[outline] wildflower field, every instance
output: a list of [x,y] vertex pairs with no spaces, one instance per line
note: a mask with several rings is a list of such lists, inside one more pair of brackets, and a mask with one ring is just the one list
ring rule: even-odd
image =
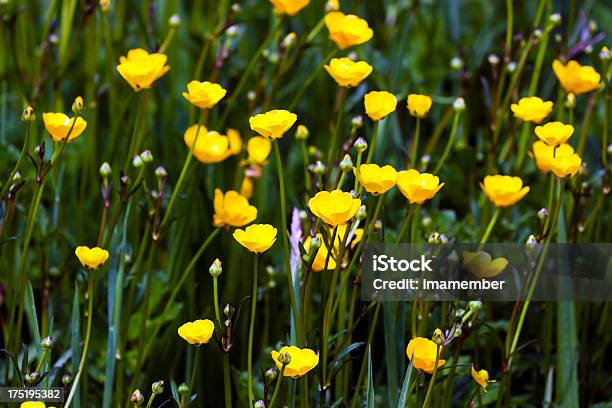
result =
[[[43,407],[480,407],[612,407],[612,294],[541,299],[537,287],[547,276],[549,250],[612,242],[611,50],[612,4],[602,0],[243,0],[136,0],[0,0],[0,406]],[[441,301],[415,296],[402,302],[364,296],[370,249],[382,245],[426,248],[419,267],[426,268],[425,255],[437,254],[453,267],[460,265],[485,284],[513,279],[510,257],[486,252],[489,244],[517,247],[532,266],[521,273],[520,296],[510,301],[461,297]],[[608,261],[582,260],[604,293],[612,277]],[[460,243],[475,244],[474,251],[456,249]],[[63,396],[53,401],[52,389]]]

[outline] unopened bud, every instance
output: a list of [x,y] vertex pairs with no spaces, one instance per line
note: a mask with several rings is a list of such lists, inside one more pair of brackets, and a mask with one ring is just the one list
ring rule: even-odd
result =
[[535,29],[533,33],[534,38],[539,39],[542,35],[542,30],[538,29]]
[[365,205],[361,205],[356,215],[356,218],[361,221],[365,219],[367,215],[367,211]]
[[538,218],[542,221],[546,220],[549,216],[548,210],[545,208],[541,208],[538,212],[537,214]]
[[111,4],[111,0],[100,0],[99,4],[101,9],[103,12],[107,12],[110,10]]
[[432,338],[433,342],[440,346],[444,344],[445,338],[445,337],[441,329],[437,328],[434,331]]
[[170,26],[170,27],[175,28],[179,27],[181,24],[181,19],[179,15],[178,14],[174,14],[169,18],[168,22]]
[[78,96],[74,101],[72,107],[72,111],[77,114],[81,112],[82,112],[84,105],[83,98],[80,96]]
[[448,244],[448,237],[444,234],[440,234],[440,243],[443,244]]
[[421,223],[423,227],[427,228],[428,227],[433,223],[433,221],[430,216],[426,215],[422,218],[422,219]]
[[463,67],[463,62],[461,58],[457,57],[453,57],[451,60],[450,65],[452,69],[458,71],[462,69]]
[[509,62],[507,66],[507,70],[509,73],[513,73],[516,69],[517,65],[515,62],[511,61],[512,62]]
[[182,395],[186,395],[189,391],[189,387],[187,384],[183,383],[179,385],[178,390],[179,394]]
[[247,100],[252,102],[253,101],[255,100],[257,95],[255,91],[251,90],[250,89],[247,93]]
[[610,59],[611,55],[611,53],[607,46],[605,46],[600,50],[599,57],[602,61],[607,61]]
[[461,97],[459,97],[455,99],[453,103],[453,108],[455,112],[462,112],[464,111],[466,107],[464,99]]
[[16,171],[13,177],[12,182],[15,183],[19,182],[21,180],[22,176],[20,172],[18,171]]
[[298,214],[299,217],[301,221],[306,221],[308,218],[308,213],[304,210],[300,210]]
[[474,312],[478,312],[482,307],[482,302],[480,301],[470,301],[468,304],[468,308]]
[[309,136],[309,131],[307,127],[303,125],[298,125],[295,135],[295,138],[298,140],[307,140]]
[[308,166],[309,171],[310,171],[317,176],[322,175],[325,173],[326,167],[321,161],[318,161],[314,164],[312,164]]
[[159,395],[163,393],[164,389],[164,381],[162,380],[160,380],[153,383],[151,389],[152,387],[152,392],[157,395]]
[[462,327],[460,326],[456,326],[453,334],[456,339],[462,335]]
[[132,164],[134,168],[141,168],[144,164],[144,162],[140,156],[141,155],[138,155],[134,157],[132,161]]
[[356,139],[356,140],[354,143],[354,147],[357,151],[357,152],[361,153],[365,151],[367,149],[368,145],[364,138],[360,137]]
[[167,172],[165,168],[162,166],[158,166],[155,170],[155,176],[158,178],[163,178],[167,176]]
[[286,35],[282,42],[282,46],[287,49],[291,48],[296,42],[297,40],[297,36],[295,32],[290,32],[290,33]]
[[255,402],[254,407],[255,408],[265,408],[265,404],[263,400],[259,400]]
[[143,404],[144,402],[144,396],[140,390],[138,389],[136,389],[132,394],[130,398],[131,401],[134,405],[139,406]]
[[140,157],[145,164],[147,163],[151,163],[153,160],[153,156],[150,150],[144,150],[140,155]]
[[281,364],[286,365],[290,364],[291,360],[291,357],[289,353],[287,352],[281,352],[278,356],[278,360]]
[[353,169],[353,163],[351,158],[350,155],[346,154],[343,159],[340,163],[339,168],[340,166],[341,171],[345,172],[350,171]]
[[439,233],[434,231],[434,232],[431,233],[428,238],[428,243],[431,244],[440,244],[441,242]]
[[549,16],[549,21],[551,24],[558,25],[561,23],[561,14],[559,13],[555,13]]
[[71,383],[73,379],[71,375],[67,373],[62,376],[62,384],[65,386],[69,385]]
[[576,104],[576,97],[574,93],[568,93],[565,100],[564,104],[566,108],[574,108]]
[[330,0],[326,2],[325,7],[325,11],[328,12],[335,11],[339,10],[339,0]]
[[489,64],[493,65],[494,66],[498,65],[500,61],[499,57],[495,54],[491,54],[488,56],[488,60]]
[[235,14],[239,14],[242,10],[242,8],[240,4],[238,3],[233,3],[231,7],[231,11]]
[[320,237],[318,236],[314,236],[316,237],[312,237],[310,241],[310,248],[309,255],[315,254],[317,250],[321,247],[322,243],[322,241]]
[[104,162],[100,167],[99,169],[99,173],[101,177],[109,177],[112,173],[112,169],[109,163],[108,162]]
[[41,340],[41,348],[46,351],[50,350],[53,347],[54,343],[51,337],[49,336],[48,336]]
[[213,261],[213,262],[209,268],[209,272],[212,277],[216,278],[220,276],[222,272],[222,266],[221,262],[218,258]]
[[265,373],[265,377],[268,382],[271,382],[275,380],[278,376],[278,371],[276,367],[277,366],[274,366],[266,371]]
[[35,120],[36,116],[34,108],[30,106],[27,106],[23,111],[22,113],[21,120],[25,122],[31,122]]
[[352,118],[351,123],[352,132],[354,133],[355,131],[363,126],[363,117],[360,115],[359,115]]
[[239,28],[237,25],[233,25],[229,27],[228,27],[225,33],[226,35],[229,39],[233,39],[236,38],[239,32]]

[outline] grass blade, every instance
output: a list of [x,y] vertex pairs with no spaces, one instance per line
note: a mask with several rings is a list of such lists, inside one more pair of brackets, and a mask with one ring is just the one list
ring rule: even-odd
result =
[[398,408],[405,408],[407,403],[408,393],[410,386],[412,370],[412,360],[408,365],[404,379],[400,395],[398,402]]
[[39,356],[41,352],[41,338],[34,297],[32,286],[30,281],[28,281],[26,289],[25,303],[24,307],[26,315],[28,322],[30,333],[35,343],[35,347]]
[[372,346],[368,345],[368,363],[367,382],[368,386],[367,387],[366,402],[367,400],[367,408],[375,408],[375,398],[373,378],[373,374],[371,354],[371,347]]

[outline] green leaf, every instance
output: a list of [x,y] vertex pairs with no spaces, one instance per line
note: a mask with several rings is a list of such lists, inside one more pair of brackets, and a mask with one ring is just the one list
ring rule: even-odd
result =
[[32,286],[30,281],[28,281],[26,289],[25,302],[24,308],[28,322],[30,333],[35,343],[35,347],[39,355],[41,352],[41,339],[34,297]]
[[[75,287],[73,299],[71,319],[71,342],[72,358],[73,376],[76,371],[80,362],[80,321],[79,298],[79,291],[78,286],[75,282]],[[76,408],[80,408],[80,393],[77,389],[73,401],[73,406]]]
[[368,363],[367,382],[368,386],[367,387],[366,402],[367,400],[367,408],[375,408],[375,398],[372,367],[371,352],[371,347],[369,344],[368,349]]
[[412,359],[407,368],[399,399],[398,404],[398,408],[405,408],[407,403],[408,393],[410,386],[412,370]]

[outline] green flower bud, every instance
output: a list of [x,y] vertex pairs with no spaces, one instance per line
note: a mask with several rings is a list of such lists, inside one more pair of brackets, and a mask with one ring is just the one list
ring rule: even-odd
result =
[[109,177],[112,173],[112,169],[109,163],[108,162],[104,162],[100,167],[99,169],[99,173],[101,177]]
[[36,116],[34,108],[30,106],[27,106],[23,111],[22,113],[21,120],[25,122],[31,122],[35,120]]
[[188,392],[189,394],[189,387],[187,384],[183,383],[179,385],[178,390],[179,394],[182,395],[186,395]]
[[173,14],[168,20],[170,27],[175,28],[179,27],[181,23],[181,19],[179,15],[177,14]]
[[437,328],[436,328],[433,334],[432,339],[437,345],[443,345],[445,340],[445,337],[441,329]]
[[164,381],[162,380],[161,380],[154,382],[152,385],[152,392],[157,395],[159,395],[163,393],[164,389]]
[[213,261],[213,262],[209,268],[209,272],[212,277],[216,278],[221,275],[222,271],[222,266],[221,262],[218,258]]
[[303,125],[298,125],[295,135],[295,138],[298,140],[307,140],[309,136],[309,131],[307,127]]
[[453,103],[453,108],[455,112],[462,112],[464,111],[466,107],[464,99],[461,97],[459,97],[455,99]]
[[41,340],[41,348],[46,351],[50,350],[53,347],[54,343],[51,337],[49,336],[48,336]]
[[143,404],[145,398],[141,391],[138,389],[136,389],[132,394],[130,398],[131,401],[134,405],[139,406]]
[[351,157],[347,154],[346,154],[343,159],[340,163],[339,168],[340,166],[341,171],[346,172],[351,171],[353,168],[353,163]]
[[72,111],[76,114],[81,113],[84,107],[84,105],[83,98],[80,96],[78,96],[73,103],[72,107]]
[[278,360],[281,364],[286,365],[290,364],[291,360],[291,357],[289,353],[287,352],[281,352],[278,356]]

